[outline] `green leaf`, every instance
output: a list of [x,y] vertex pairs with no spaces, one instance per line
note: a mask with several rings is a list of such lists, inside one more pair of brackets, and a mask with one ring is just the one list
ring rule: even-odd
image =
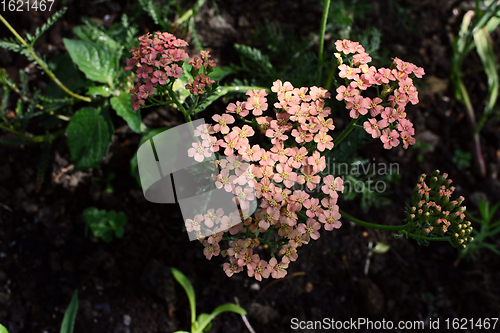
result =
[[[180,77],[175,80],[173,86],[173,91],[177,93],[178,95],[178,99],[180,103],[184,103],[185,99],[190,95],[190,92],[184,87],[189,83],[189,79],[192,78],[189,74],[192,68],[192,65],[188,65],[185,61],[182,67],[183,71],[183,72]],[[175,104],[171,105],[176,108]]]
[[104,85],[100,86],[90,86],[86,94],[89,96],[95,96],[99,95],[104,97],[108,97],[110,96],[112,92],[110,88],[108,86]]
[[371,250],[373,251],[371,252],[380,254],[385,253],[388,251],[389,251],[390,247],[388,244],[385,244],[381,242],[377,242],[376,246]]
[[48,18],[46,22],[39,28],[38,26],[35,32],[35,36],[32,37],[31,42],[31,46],[33,46],[39,37],[44,33],[67,11],[67,7],[63,7],[60,11],[56,12],[52,17]]
[[202,318],[200,315],[200,320],[198,323],[198,329],[194,332],[202,332],[205,327],[218,315],[223,312],[234,312],[242,315],[246,315],[247,313],[244,309],[240,307],[233,303],[229,303],[222,305],[215,308],[210,315],[207,316]]
[[80,40],[63,39],[64,44],[70,54],[71,58],[77,65],[80,70],[85,74],[88,79],[102,83],[106,83],[113,88],[113,79],[117,73],[119,57],[118,53],[110,50],[104,46],[93,42]]
[[[201,313],[198,317],[197,319],[197,323],[205,322],[206,320],[210,320],[210,315],[205,313]],[[207,325],[203,328],[203,332],[207,332],[211,329],[212,325],[211,321],[209,321]]]
[[114,130],[113,125],[107,115],[95,109],[89,107],[85,107],[76,112],[71,119],[66,131],[68,139],[67,140],[71,155],[75,165],[75,170],[82,170],[95,167],[98,167],[103,158],[107,155],[108,149],[111,143]]
[[[72,60],[68,53],[60,54],[54,57],[49,63],[50,68],[52,69],[55,76],[70,90],[74,92],[87,87],[87,81],[85,77]],[[47,95],[53,98],[66,98],[67,95],[52,79],[47,86]]]
[[496,103],[498,98],[499,82],[499,77],[497,69],[497,65],[496,56],[491,38],[485,26],[482,29],[475,31],[473,36],[475,45],[479,56],[483,65],[483,67],[488,79],[488,88],[489,92],[487,104],[485,108],[485,113],[489,113],[492,112]]
[[75,291],[68,307],[65,312],[64,318],[61,326],[60,333],[73,333],[74,325],[78,309],[78,293],[79,292]]
[[128,125],[133,131],[137,133],[141,133],[145,131],[146,126],[142,124],[140,110],[136,111],[131,108],[132,95],[127,93],[122,93],[117,97],[112,97],[110,100],[112,107],[117,113],[121,117],[126,121]]
[[114,51],[121,51],[122,46],[109,35],[101,29],[94,23],[89,20],[85,20],[85,25],[75,27],[72,31],[75,35],[81,39],[103,45]]
[[191,324],[195,323],[196,313],[196,305],[195,294],[194,289],[188,278],[180,271],[177,269],[172,267],[171,270],[172,273],[177,282],[182,286],[186,293],[189,301],[191,313]]
[[210,72],[209,77],[217,82],[221,81],[223,78],[230,74],[234,73],[234,70],[230,67],[215,67],[211,73]]
[[235,44],[234,46],[237,51],[245,58],[247,58],[253,61],[263,69],[266,71],[273,72],[273,67],[270,61],[268,56],[264,55],[260,50],[244,45],[239,44]]
[[0,333],[9,333],[7,329],[2,325],[0,323]]

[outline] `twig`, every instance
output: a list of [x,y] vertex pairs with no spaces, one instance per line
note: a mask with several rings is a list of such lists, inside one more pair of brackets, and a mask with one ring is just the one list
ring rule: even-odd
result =
[[[248,320],[244,314],[241,314],[242,319],[250,333],[256,333],[254,329],[251,326]],[[234,299],[237,306],[240,306],[240,304],[238,299],[235,295]]]
[[13,210],[8,206],[2,203],[0,203],[0,207],[1,207],[10,212],[13,212]]
[[70,165],[60,170],[60,172],[55,176],[54,180],[57,184],[62,175],[69,171],[73,170],[74,166],[74,164],[70,164]]

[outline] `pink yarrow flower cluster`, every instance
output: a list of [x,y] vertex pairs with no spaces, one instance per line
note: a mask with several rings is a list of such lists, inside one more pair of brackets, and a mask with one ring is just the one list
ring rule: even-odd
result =
[[[229,104],[224,115],[214,115],[215,126],[203,125],[194,132],[201,138],[187,154],[201,162],[208,156],[208,151],[221,153],[226,157],[217,161],[218,173],[213,175],[216,187],[232,192],[241,210],[225,216],[219,211],[214,219],[218,221],[217,229],[212,229],[213,235],[201,239],[207,259],[220,254],[229,256],[229,262],[224,264],[224,271],[229,276],[247,269],[248,275],[259,280],[270,277],[281,278],[285,276],[288,265],[298,257],[297,248],[319,238],[321,227],[329,231],[341,227],[339,208],[337,204],[338,192],[343,192],[343,183],[341,178],[330,175],[322,177],[321,173],[326,167],[324,152],[333,148],[333,138],[329,135],[335,127],[330,116],[331,110],[325,106],[324,99],[331,97],[325,89],[317,87],[294,88],[290,83],[277,80],[271,89],[278,97],[273,111],[269,110],[266,90],[251,89],[247,91],[248,100]],[[257,144],[251,144],[250,140],[256,133],[250,125],[236,126],[235,116],[243,117],[251,113],[255,116],[261,133],[272,143],[270,149],[266,149]],[[214,228],[213,211],[185,222],[188,230]],[[279,261],[274,256],[267,262],[256,252],[262,240],[267,245],[278,247]],[[260,204],[252,217],[247,214],[253,200],[258,200]],[[221,251],[220,244],[226,234],[230,240],[229,248]],[[240,234],[253,236],[239,238]]]
[[[390,149],[402,143],[405,150],[411,145],[415,144],[413,123],[406,118],[405,108],[408,102],[418,104],[418,92],[413,83],[412,77],[420,78],[425,74],[423,69],[411,63],[395,58],[391,68],[376,68],[367,64],[373,60],[359,43],[348,40],[338,40],[335,44],[337,49],[340,53],[336,54],[339,61],[339,77],[345,79],[346,84],[338,87],[336,99],[340,101],[345,101],[346,107],[350,112],[351,118],[356,119],[369,113],[368,118],[363,125],[364,129],[375,138],[380,138],[386,149]],[[373,98],[361,96],[371,86],[382,86],[383,88],[381,96]],[[346,59],[349,64],[343,64],[342,57]],[[386,103],[382,100],[387,97]]]
[[137,111],[145,102],[148,97],[154,94],[158,85],[163,86],[171,83],[183,74],[183,65],[186,60],[196,70],[205,69],[204,72],[197,74],[189,83],[186,87],[193,95],[203,94],[214,82],[207,75],[215,65],[214,61],[210,59],[209,51],[200,51],[201,59],[197,57],[190,58],[184,49],[189,44],[167,32],[155,32],[154,34],[148,33],[139,38],[139,45],[130,50],[133,56],[127,62],[126,71],[135,69],[136,76],[143,81],[137,84],[129,92],[133,94],[132,101],[132,108]]

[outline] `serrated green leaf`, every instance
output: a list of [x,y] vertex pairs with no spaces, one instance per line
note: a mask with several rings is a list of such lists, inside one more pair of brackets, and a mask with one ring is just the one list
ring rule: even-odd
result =
[[237,51],[244,57],[254,61],[257,65],[261,66],[264,70],[273,71],[273,67],[270,61],[268,56],[264,55],[260,50],[244,45],[239,44],[235,44],[234,46]]
[[108,34],[98,27],[94,25],[91,21],[87,20],[84,25],[75,27],[72,31],[75,35],[81,39],[103,45],[114,51],[120,51],[122,47],[121,44],[116,41]]
[[0,47],[3,48],[7,49],[14,52],[21,52],[19,51],[23,49],[23,47],[21,44],[17,43],[13,40],[12,41],[6,40],[0,40]]
[[99,166],[99,164],[106,155],[114,132],[113,125],[107,115],[92,108],[87,107],[79,110],[71,119],[66,131],[68,138],[68,144],[73,161],[75,165],[75,170],[82,170]]
[[88,79],[102,83],[106,83],[113,88],[113,79],[117,73],[119,57],[118,53],[109,49],[102,45],[93,42],[80,40],[63,39],[63,42],[73,60],[81,71],[85,74]]
[[91,96],[97,96],[97,95],[105,97],[109,97],[111,95],[112,91],[108,86],[104,85],[100,86],[95,86],[89,87],[86,93],[86,95]]
[[497,67],[496,55],[494,50],[492,41],[486,27],[475,31],[473,36],[475,45],[479,56],[483,65],[483,67],[488,79],[488,100],[485,109],[485,113],[489,113],[493,111],[498,98],[499,82],[499,77]]
[[68,307],[65,312],[64,318],[61,326],[60,333],[73,333],[74,327],[74,322],[75,322],[78,309],[78,293],[79,292],[75,291]]
[[31,44],[33,46],[37,39],[53,25],[63,15],[67,11],[67,7],[63,7],[61,10],[57,11],[54,15],[47,19],[47,21],[41,26],[43,27],[37,27],[35,34],[35,36],[30,36],[33,38],[30,38]]
[[127,93],[122,93],[117,97],[112,97],[110,100],[112,107],[120,117],[124,119],[132,130],[137,133],[142,133],[145,129],[145,125],[142,124],[140,110],[135,111],[131,107],[132,95]]

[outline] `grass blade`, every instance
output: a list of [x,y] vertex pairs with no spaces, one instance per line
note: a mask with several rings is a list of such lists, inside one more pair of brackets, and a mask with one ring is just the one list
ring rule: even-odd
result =
[[73,333],[74,325],[78,309],[78,293],[79,292],[75,291],[68,307],[65,312],[65,313],[61,327],[60,333]]

